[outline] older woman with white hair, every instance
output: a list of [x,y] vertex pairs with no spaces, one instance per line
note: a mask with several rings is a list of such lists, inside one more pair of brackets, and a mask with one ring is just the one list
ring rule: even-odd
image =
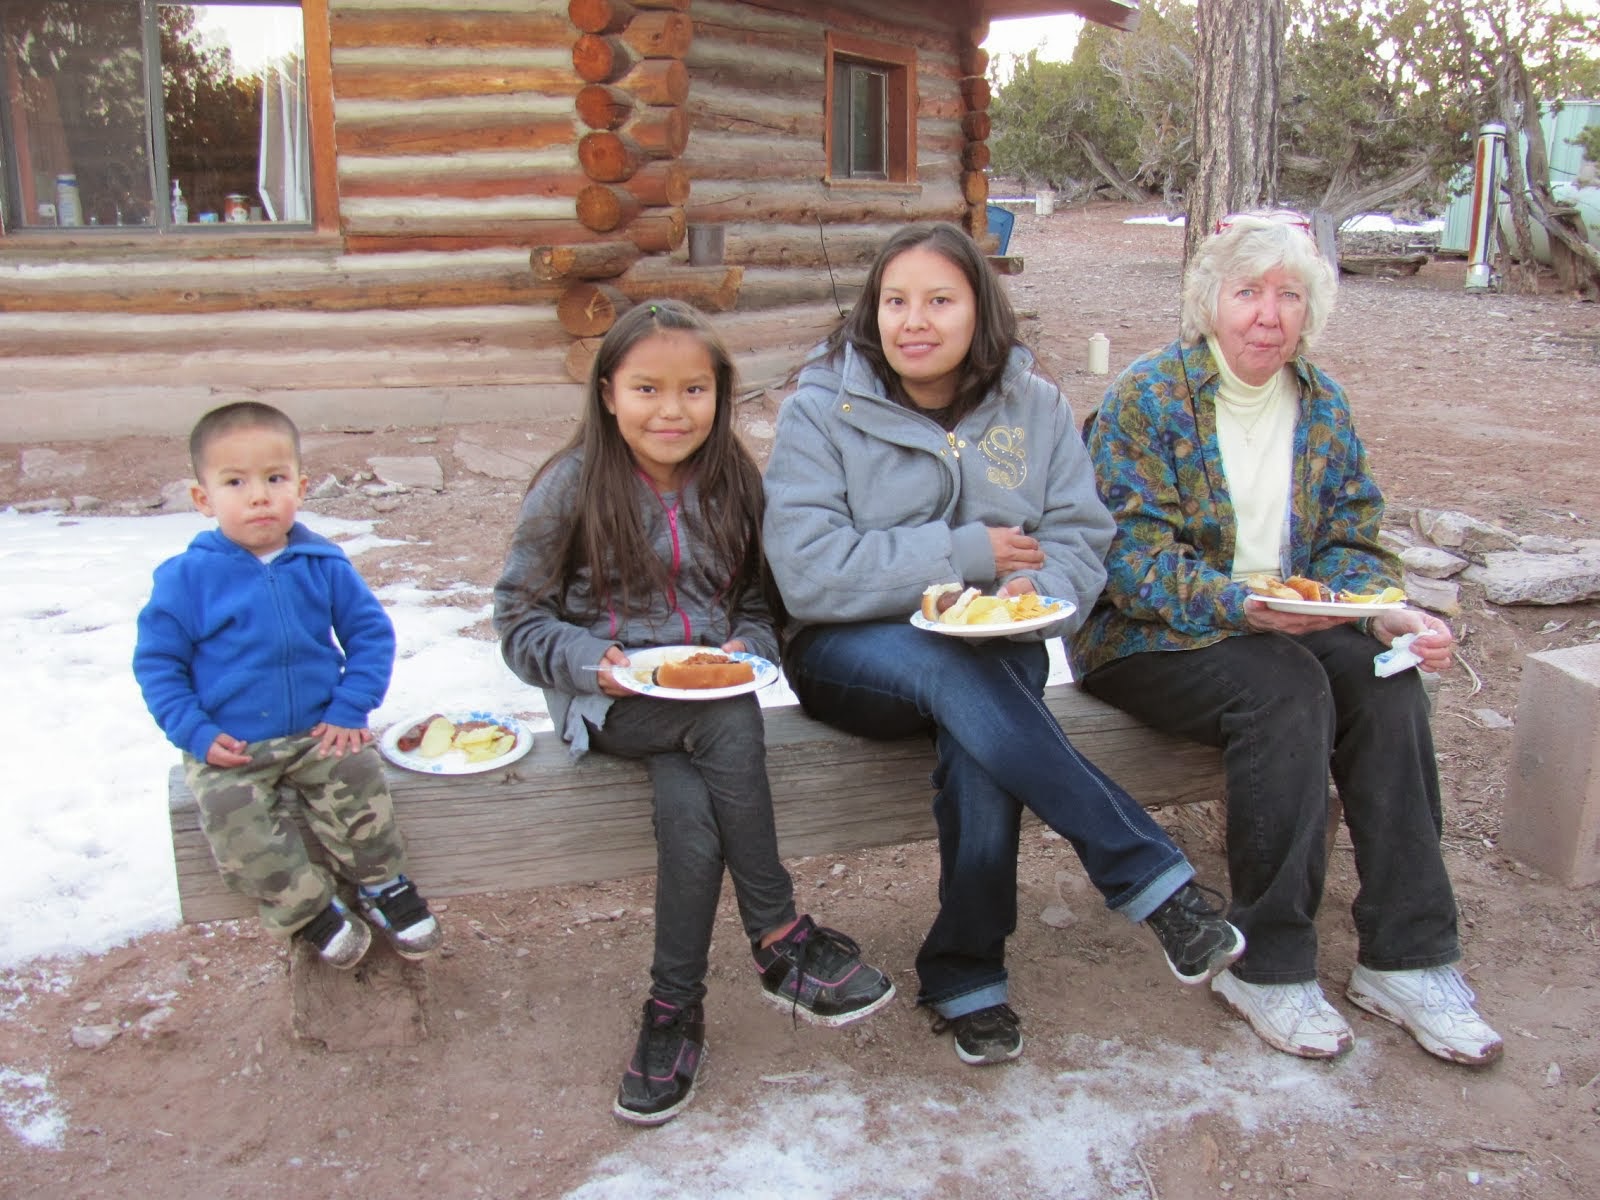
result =
[[1229,919],[1246,934],[1247,952],[1210,985],[1270,1046],[1302,1057],[1333,1058],[1351,1048],[1352,1030],[1318,986],[1316,917],[1324,886],[1330,769],[1353,842],[1359,889],[1352,907],[1359,951],[1345,994],[1354,1004],[1405,1028],[1426,1050],[1449,1061],[1482,1065],[1499,1057],[1503,1042],[1474,1010],[1475,997],[1453,965],[1460,957],[1455,900],[1440,850],[1441,799],[1425,694],[1416,670],[1378,678],[1373,658],[1404,634],[1427,671],[1450,666],[1453,636],[1445,621],[1414,608],[1388,609],[1358,620],[1347,614],[1281,612],[1257,599],[1245,581],[1254,574],[1309,577],[1335,590],[1367,595],[1399,583],[1399,563],[1377,539],[1384,507],[1340,386],[1303,356],[1332,309],[1337,279],[1294,213],[1233,216],[1198,249],[1184,278],[1180,340],[1135,362],[1112,384],[1087,433],[1100,493],[1116,522],[1105,590],[1071,645],[1083,688],[1163,731],[1222,748],[1227,786],[1226,842],[1232,894]]

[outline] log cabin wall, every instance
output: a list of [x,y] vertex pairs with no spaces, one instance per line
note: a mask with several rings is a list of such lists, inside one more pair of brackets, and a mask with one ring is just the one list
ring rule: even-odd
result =
[[[981,28],[942,7],[908,0],[759,0],[328,0],[338,230],[251,237],[0,238],[0,407],[13,440],[184,432],[207,407],[248,396],[280,405],[307,428],[504,420],[575,412],[596,339],[626,306],[657,295],[679,296],[713,312],[750,385],[777,383],[851,302],[876,246],[906,220],[952,219],[982,233],[987,126]],[[918,115],[914,183],[828,184],[823,135],[826,36],[829,30],[913,48]],[[724,263],[690,266],[686,230],[701,223],[724,227]]]

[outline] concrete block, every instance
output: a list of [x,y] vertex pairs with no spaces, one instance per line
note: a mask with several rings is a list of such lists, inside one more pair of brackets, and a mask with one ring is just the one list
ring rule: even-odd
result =
[[1500,846],[1506,852],[1574,887],[1600,883],[1600,643],[1527,655],[1522,678]]

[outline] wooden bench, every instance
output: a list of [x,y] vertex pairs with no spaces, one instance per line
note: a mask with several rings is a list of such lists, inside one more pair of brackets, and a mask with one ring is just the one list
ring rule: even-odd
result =
[[[504,769],[467,776],[437,776],[392,769],[390,781],[399,821],[409,842],[410,870],[431,898],[618,878],[650,872],[656,867],[649,784],[641,764],[594,753],[573,764],[555,732],[541,732],[529,754]],[[871,741],[841,733],[787,706],[764,709],[769,772],[781,855],[792,858],[910,842],[933,836],[930,775],[935,762],[931,742],[920,738],[894,742]],[[1079,750],[1149,808],[1221,798],[1221,760],[1218,751],[1157,733],[1068,683],[1047,688],[1045,701]],[[216,870],[180,767],[170,776],[169,813],[183,921],[196,922],[254,916],[254,903],[226,889]]]
[[[650,788],[641,764],[594,753],[573,764],[555,732],[542,732],[528,755],[503,769],[467,776],[438,776],[392,769],[389,774],[397,815],[409,843],[409,870],[429,898],[586,882],[649,873],[656,867]],[[767,750],[780,852],[786,859],[909,842],[933,837],[931,773],[936,760],[930,739],[878,742],[842,734],[789,706],[764,709]],[[426,975],[422,964],[403,962],[378,937],[359,969],[348,974],[327,969],[299,942],[290,960],[293,1034],[337,1050],[413,1045],[426,1036]],[[1078,748],[1148,808],[1214,799],[1222,796],[1221,755],[1215,750],[1162,735],[1067,683],[1046,689],[1046,703]],[[182,918],[188,923],[255,916],[254,903],[228,890],[218,875],[180,766],[170,775],[169,812]]]

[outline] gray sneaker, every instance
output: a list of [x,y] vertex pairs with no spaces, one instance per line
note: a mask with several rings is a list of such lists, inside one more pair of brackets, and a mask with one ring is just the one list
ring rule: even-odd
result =
[[1221,915],[1221,905],[1207,899],[1207,893],[1220,902],[1223,897],[1211,889],[1190,882],[1183,885],[1143,922],[1156,935],[1174,976],[1185,985],[1197,985],[1212,979],[1244,954],[1246,946],[1244,935]]
[[371,945],[371,931],[364,922],[353,917],[336,896],[328,905],[293,935],[314,947],[322,961],[339,970],[350,970],[358,965]]
[[1403,1027],[1428,1052],[1444,1060],[1467,1065],[1485,1065],[1496,1061],[1503,1052],[1503,1039],[1483,1021],[1474,1008],[1475,995],[1454,966],[1383,972],[1359,965],[1353,970],[1346,994],[1358,1007]]
[[999,1004],[953,1018],[936,1017],[930,1030],[937,1035],[948,1031],[953,1033],[956,1054],[965,1064],[977,1066],[995,1064],[1013,1060],[1021,1056],[1023,1043],[1018,1016],[1007,1004]]

